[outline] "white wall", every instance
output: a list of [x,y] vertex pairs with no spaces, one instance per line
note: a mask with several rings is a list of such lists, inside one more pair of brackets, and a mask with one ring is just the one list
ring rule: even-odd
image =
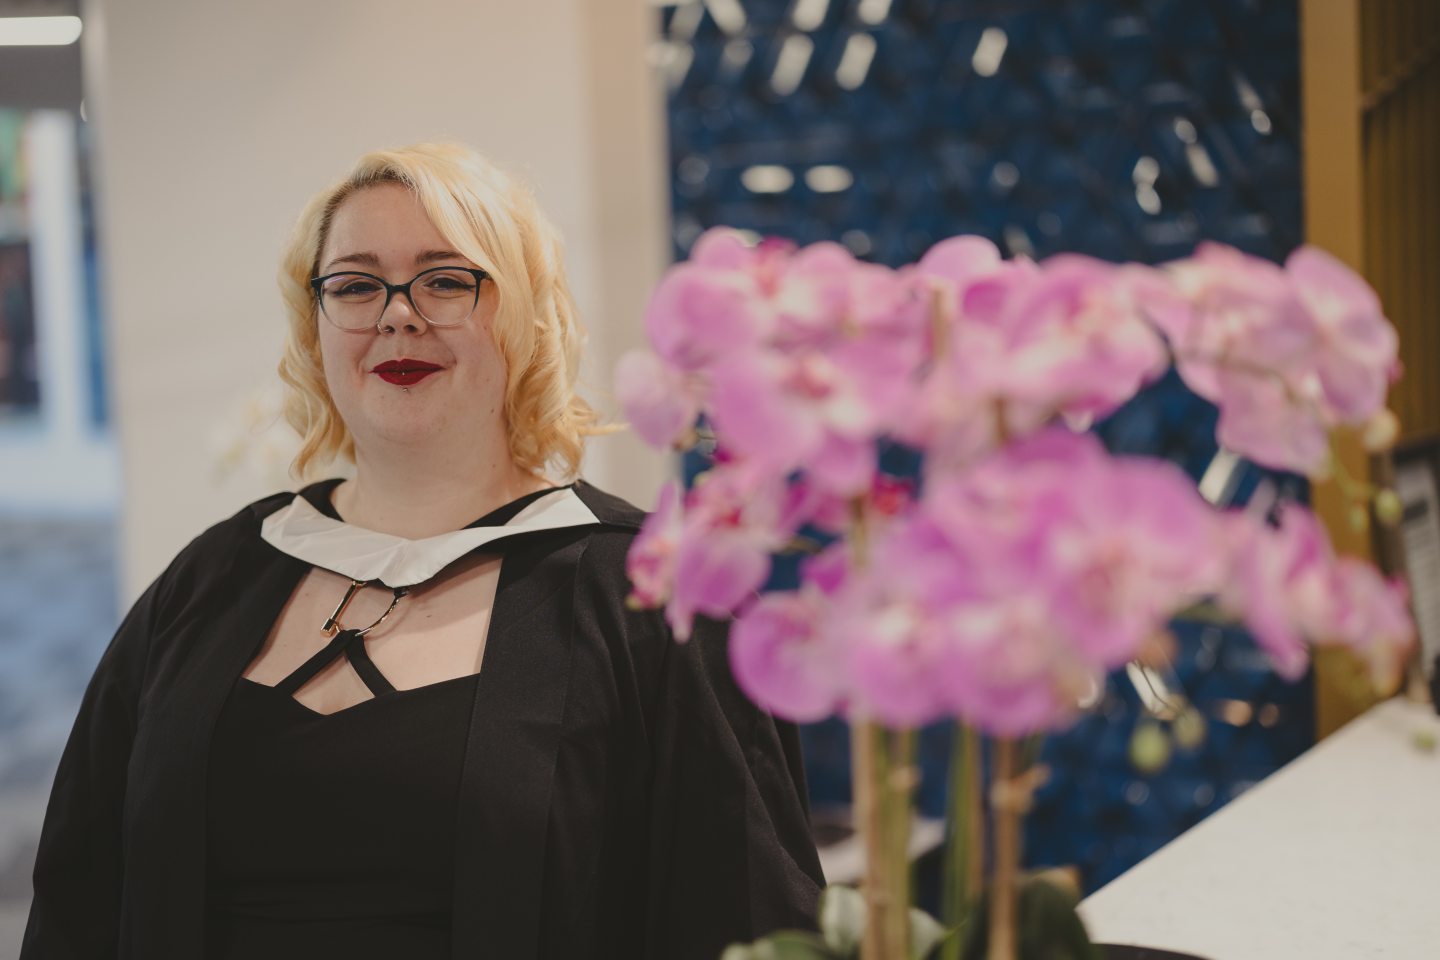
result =
[[[91,0],[86,9],[87,107],[99,135],[98,169],[116,417],[123,465],[124,594],[132,597],[196,532],[274,488],[255,471],[219,476],[211,438],[259,387],[272,383],[282,340],[282,312],[274,281],[279,249],[300,206],[368,149],[438,137],[468,141],[527,177],[566,238],[573,288],[592,332],[590,380],[608,389],[614,356],[639,338],[641,307],[667,256],[661,93],[646,62],[657,15],[647,0],[416,0],[403,4],[373,0],[188,0]],[[629,439],[595,440],[586,474],[593,481],[649,507],[667,464]]]

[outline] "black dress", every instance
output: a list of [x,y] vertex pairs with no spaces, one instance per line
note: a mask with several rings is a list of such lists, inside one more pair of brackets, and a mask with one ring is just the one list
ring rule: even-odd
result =
[[[716,960],[726,945],[780,928],[812,926],[822,877],[809,829],[796,731],[753,706],[736,687],[728,665],[726,624],[702,619],[688,644],[676,644],[659,612],[630,609],[624,559],[645,515],[625,502],[578,480],[572,493],[593,515],[588,525],[497,535],[484,549],[503,556],[480,674],[367,702],[328,717],[311,718],[276,690],[253,689],[240,680],[310,565],[277,549],[261,536],[265,519],[293,503],[293,492],[257,501],[195,539],[134,605],[96,669],[57,773],[36,860],[34,896],[20,960],[196,960],[226,939],[267,936],[285,908],[246,876],[259,859],[297,869],[308,910],[358,904],[353,866],[392,860],[405,845],[408,875],[386,868],[388,890],[375,896],[392,934],[409,925],[407,945],[384,955],[557,960]],[[379,721],[411,711],[432,718],[422,760],[428,780],[403,797],[397,781],[327,782],[277,745],[292,737],[331,737],[326,727],[377,725],[359,737],[367,750],[393,751]],[[287,787],[296,777],[329,794],[289,823],[306,837],[244,838],[243,819],[283,821],[301,801]],[[425,836],[385,837],[398,819],[390,809],[367,820],[368,804],[389,791],[389,802],[443,810]],[[317,850],[330,846],[352,859],[342,880],[316,881]],[[309,848],[302,857],[238,846],[288,840]],[[355,956],[330,940],[311,956]],[[329,484],[304,491],[313,504],[328,501]],[[358,754],[325,762],[365,762]]]
[[206,936],[208,960],[308,960],[315,957],[449,959],[454,863],[454,821],[475,675],[402,691],[390,691],[326,716],[300,703],[283,684],[273,688],[242,678],[223,707],[211,745],[209,781],[209,907]]
[[[449,957],[456,811],[469,719],[478,677],[470,675],[399,692],[369,658],[362,634],[345,629],[273,687],[241,677],[221,711],[211,743],[209,767],[207,960],[310,960],[318,956],[343,956],[354,960],[445,960]],[[326,716],[295,699],[302,686],[343,657],[366,685],[373,697]],[[549,490],[518,498],[470,525],[500,526]],[[337,520],[329,482],[309,487],[301,494],[323,514]]]

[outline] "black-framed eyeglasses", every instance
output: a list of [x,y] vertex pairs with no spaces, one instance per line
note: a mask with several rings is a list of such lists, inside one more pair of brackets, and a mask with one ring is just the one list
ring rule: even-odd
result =
[[360,272],[339,272],[311,279],[310,283],[325,318],[336,327],[349,331],[361,331],[378,325],[395,294],[404,293],[417,313],[430,325],[445,327],[465,323],[477,306],[481,282],[489,276],[485,271],[474,268],[443,266],[426,269],[404,284],[391,284],[376,275]]

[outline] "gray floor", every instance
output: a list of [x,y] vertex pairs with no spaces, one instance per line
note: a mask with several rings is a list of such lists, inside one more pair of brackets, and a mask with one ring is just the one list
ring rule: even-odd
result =
[[0,516],[0,960],[15,960],[25,921],[35,847],[54,770],[86,683],[118,621],[115,567],[115,524],[109,520]]

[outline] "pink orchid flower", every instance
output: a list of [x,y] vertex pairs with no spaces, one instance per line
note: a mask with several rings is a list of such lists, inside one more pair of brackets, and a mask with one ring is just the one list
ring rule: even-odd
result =
[[1389,689],[1397,682],[1406,658],[1413,650],[1417,634],[1410,607],[1409,591],[1402,579],[1387,580],[1373,565],[1353,557],[1340,557],[1332,572],[1331,595],[1334,609],[1333,618],[1319,634],[1317,639],[1345,646],[1366,661],[1378,688]]
[[927,471],[935,467],[961,468],[995,447],[1006,436],[1024,435],[1042,426],[1057,414],[1046,389],[1017,379],[1012,363],[1022,332],[1007,321],[1016,315],[1011,308],[1037,279],[1035,264],[1027,260],[990,262],[984,246],[959,246],[943,261],[959,260],[953,267],[961,280],[932,279],[940,313],[933,367],[918,388],[911,414],[896,425],[896,438],[927,451]]
[[666,616],[678,641],[688,639],[695,614],[718,618],[728,617],[762,586],[771,569],[771,556],[788,542],[805,518],[803,498],[789,488],[783,477],[769,473],[752,462],[733,461],[720,464],[701,476],[688,495],[674,552],[674,586],[666,606]]
[[1328,630],[1335,607],[1331,593],[1335,556],[1322,524],[1312,513],[1297,505],[1287,505],[1274,528],[1249,512],[1237,512],[1226,515],[1232,554],[1230,574],[1219,595],[1222,606],[1239,616],[1281,675],[1293,680],[1302,675],[1308,662],[1307,639]]
[[913,511],[876,531],[873,550],[863,569],[850,569],[844,590],[836,592],[827,619],[827,628],[835,633],[844,657],[850,714],[876,719],[894,726],[916,726],[944,715],[946,706],[939,671],[950,637],[944,628],[944,615],[968,589],[967,558],[956,553],[940,533]]
[[1011,397],[1051,408],[1088,423],[1112,412],[1165,371],[1170,363],[1162,341],[1133,301],[1126,275],[1112,265],[1080,255],[1060,255],[1040,264],[1038,281],[1024,290],[1011,307],[1011,324],[1026,331],[1013,342]]
[[957,610],[949,625],[955,639],[948,648],[938,674],[944,678],[948,705],[954,714],[992,735],[1011,737],[1066,727],[1079,711],[1080,691],[1097,681],[1101,672],[1064,645],[1056,632],[1054,614],[1045,604],[1042,593],[1017,590],[997,593],[984,602],[967,604]]
[[1137,657],[1148,639],[1164,628],[1173,613],[1215,592],[1224,578],[1218,517],[1181,470],[1166,462],[1136,458],[1113,458],[1104,468],[1073,480],[1071,509],[1047,540],[1046,561],[1062,576],[1056,596],[1056,612],[1087,662],[1111,669]]
[[692,377],[686,376],[662,361],[656,354],[641,349],[623,354],[616,365],[614,381],[617,397],[627,419],[642,439],[654,448],[670,448],[694,426],[701,406],[701,397]]
[[946,341],[933,372],[920,389],[918,414],[901,429],[901,438],[925,447],[940,463],[962,467],[1006,438],[1033,432],[1062,415],[1083,426],[1116,409],[1164,371],[1169,361],[1162,341],[1137,304],[1129,274],[1100,261],[1074,255],[1060,256],[1039,265],[1023,259],[1004,263],[992,258],[990,247],[956,241],[936,263],[945,264],[954,278],[936,276],[935,268],[925,275],[941,285],[941,296],[954,295],[943,311],[950,319],[941,336]]
[[772,239],[751,247],[734,230],[714,229],[699,237],[688,260],[669,269],[652,297],[646,315],[646,331],[651,344],[662,359],[679,370],[696,373],[737,354],[749,353],[768,342],[824,333],[825,328],[839,323],[848,281],[843,271],[852,260],[839,245],[818,245],[797,256],[792,243]]
[[1299,299],[1315,323],[1317,335],[1312,362],[1325,404],[1339,423],[1361,424],[1383,409],[1389,384],[1398,374],[1398,338],[1393,327],[1384,316],[1378,297],[1365,281],[1337,259],[1315,247],[1305,246],[1293,251],[1284,266]]
[[741,456],[782,474],[802,468],[812,483],[843,496],[857,495],[869,488],[876,469],[875,444],[909,408],[916,371],[923,361],[927,331],[908,283],[887,268],[855,263],[848,255],[829,248],[816,254],[808,249],[795,257],[800,277],[820,258],[845,283],[824,288],[826,311],[820,322],[805,326],[792,322],[781,323],[782,340],[751,351],[737,352],[710,368],[710,415],[720,442]]
[[1214,374],[1224,367],[1285,375],[1301,367],[1315,340],[1315,322],[1297,296],[1285,272],[1273,263],[1220,244],[1203,243],[1192,257],[1169,264],[1164,268],[1177,294],[1190,309],[1167,309],[1154,316],[1165,323],[1182,379],[1202,396],[1218,402],[1220,390]]
[[[1216,518],[1188,478],[1172,464],[1135,458],[1112,458],[1094,436],[1053,428],[1009,445],[967,472],[928,488],[924,508],[955,542],[983,558],[986,571],[1011,579],[998,589],[1026,592],[1025,581],[1044,582],[1056,622],[1084,660],[1109,669],[1134,657],[1147,639],[1163,626],[1173,612],[1216,590],[1224,569],[1214,557],[1220,542]],[[1013,571],[992,559],[998,554],[1014,566]]]
[[755,703],[779,717],[796,722],[814,722],[834,714],[842,704],[844,690],[837,653],[838,635],[825,627],[828,598],[814,583],[804,582],[798,591],[768,593],[735,620],[728,654],[738,684]]
[[647,516],[627,555],[627,574],[633,587],[628,601],[636,607],[651,608],[667,603],[674,588],[677,549],[681,528],[681,494],[679,482],[672,480],[664,485],[660,492],[656,510]]
[[[1392,675],[1415,634],[1403,590],[1360,561],[1336,557],[1314,515],[1290,506],[1275,528],[1248,514],[1217,514],[1172,464],[1109,456],[1096,438],[1061,428],[1107,415],[1160,373],[1170,353],[1187,384],[1218,406],[1220,443],[1260,463],[1313,474],[1327,467],[1329,430],[1374,419],[1397,369],[1395,336],[1370,288],[1335,259],[1304,247],[1283,268],[1214,243],[1161,270],[1063,255],[1046,261],[1005,260],[988,240],[953,237],[901,272],[857,262],[839,245],[746,244],[735,232],[710,231],[663,281],[646,317],[654,353],[625,358],[617,391],[639,432],[657,446],[674,443],[703,412],[716,430],[719,462],[684,499],[668,487],[627,560],[637,604],[661,605],[677,639],[687,638],[694,616],[738,616],[729,655],[742,690],[777,715],[808,721],[839,711],[903,727],[954,714],[991,733],[1009,736],[1064,726],[1075,714],[1080,693],[1138,652],[1175,613],[1207,595],[1244,620],[1284,676],[1298,675],[1314,642],[1343,643]],[[771,560],[808,521],[841,535],[841,540],[804,564],[798,591],[755,599]],[[878,474],[875,442],[889,436],[925,454],[922,498]],[[868,534],[865,556],[852,554],[859,522]]]
[[1245,370],[1223,369],[1214,372],[1219,410],[1216,438],[1221,447],[1245,456],[1262,465],[1317,477],[1327,471],[1330,460],[1330,424],[1321,411],[1317,397],[1304,395],[1294,385],[1277,377]]
[[1264,465],[1312,475],[1324,473],[1329,462],[1328,432],[1338,424],[1361,425],[1383,409],[1388,385],[1398,373],[1398,341],[1372,290],[1356,273],[1317,248],[1303,247],[1292,253],[1284,268],[1220,245],[1206,244],[1192,257],[1166,267],[1176,292],[1188,305],[1188,311],[1168,305],[1152,314],[1170,339],[1182,379],[1221,409],[1217,437],[1223,445]]
[[1368,660],[1375,678],[1383,685],[1394,681],[1416,635],[1404,582],[1387,580],[1370,564],[1353,557],[1336,557],[1322,523],[1307,510],[1292,504],[1284,509],[1278,526],[1271,527],[1249,514],[1235,513],[1226,518],[1232,529],[1233,568],[1220,600],[1240,617],[1283,675],[1294,679],[1303,673],[1308,659],[1307,644],[1346,646]]

